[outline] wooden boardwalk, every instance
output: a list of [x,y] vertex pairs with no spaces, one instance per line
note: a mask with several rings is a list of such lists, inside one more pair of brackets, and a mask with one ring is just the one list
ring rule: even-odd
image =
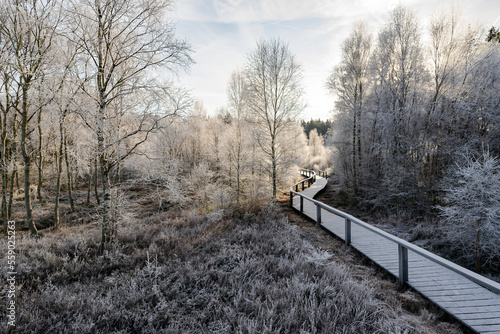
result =
[[[300,183],[291,187],[291,205],[300,212],[302,200],[302,213],[319,223],[324,228],[342,239],[399,279],[401,283],[409,285],[451,315],[477,333],[500,333],[500,284],[485,278],[405,241],[367,224],[351,216],[312,199],[327,183],[326,179],[315,175],[316,181],[311,187],[298,192],[303,187]],[[313,175],[308,171],[305,176]]]

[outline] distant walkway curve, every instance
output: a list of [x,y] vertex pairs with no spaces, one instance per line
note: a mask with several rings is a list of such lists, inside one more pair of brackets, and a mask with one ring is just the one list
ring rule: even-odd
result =
[[290,187],[290,206],[317,222],[320,226],[344,240],[346,244],[355,248],[400,280],[400,284],[407,284],[471,329],[477,333],[500,333],[500,284],[466,269],[408,242],[370,225],[352,216],[313,199],[318,192],[325,188],[327,181],[327,173],[322,171],[318,173],[310,170],[301,170],[301,174],[307,178]]

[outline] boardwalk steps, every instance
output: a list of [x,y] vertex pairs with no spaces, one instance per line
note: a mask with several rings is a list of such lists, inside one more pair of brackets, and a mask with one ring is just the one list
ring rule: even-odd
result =
[[337,236],[392,274],[403,284],[407,284],[413,288],[461,322],[477,333],[500,333],[500,284],[479,275],[397,237],[385,232],[341,211],[313,199],[316,194],[326,186],[327,182],[325,172],[317,176],[313,171],[303,170],[301,175],[308,177],[290,188],[290,205],[318,223],[324,228]]

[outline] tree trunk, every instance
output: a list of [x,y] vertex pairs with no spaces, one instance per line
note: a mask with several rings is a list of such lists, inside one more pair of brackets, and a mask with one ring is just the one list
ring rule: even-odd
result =
[[7,232],[8,223],[7,200],[7,188],[8,176],[7,172],[2,165],[1,172],[2,185],[1,194],[2,192],[1,199],[1,212],[3,223],[3,229],[6,234]]
[[[7,150],[7,128],[6,130],[7,124],[6,119],[8,114],[6,110],[2,110],[1,129],[1,138],[0,161],[0,168],[2,184],[1,193],[1,214],[3,222],[3,228],[5,233],[7,234],[8,221],[7,202],[8,173],[7,164],[7,156],[6,158]],[[5,107],[9,108],[8,104],[9,102],[8,99]]]
[[[353,123],[352,144],[352,162],[353,182],[353,186],[354,194],[357,194],[358,190],[357,189],[357,161],[356,156],[357,152],[356,147],[357,122],[357,100],[356,102],[357,96],[357,92],[355,92],[355,94],[354,99],[355,99],[354,103],[355,107],[353,111]],[[356,89],[357,91],[357,86]]]
[[38,131],[39,135],[38,154],[38,181],[37,192],[38,200],[40,204],[43,204],[43,199],[41,191],[43,182],[43,156],[42,147],[43,135],[41,125],[41,120],[42,110],[39,110],[38,115]]
[[64,152],[63,153],[64,147],[64,126],[63,124],[65,115],[63,114],[60,121],[59,127],[60,139],[58,151],[56,153],[57,174],[56,183],[56,193],[55,197],[54,216],[54,229],[58,229],[60,225],[59,207],[60,191],[61,184],[62,166],[63,162],[62,160]]
[[241,203],[240,202],[240,197],[241,187],[240,183],[241,173],[241,163],[238,157],[237,166],[236,176],[237,190],[237,204]]
[[12,146],[12,149],[9,154],[13,165],[13,167],[10,179],[9,195],[9,199],[7,209],[7,219],[11,221],[12,211],[13,200],[14,188],[14,184],[16,184],[18,190],[19,188],[18,173],[15,159],[17,158],[18,154],[18,148],[16,143],[17,135],[17,126],[16,128],[17,121],[17,117],[18,113],[14,111],[13,116],[12,137],[14,142]]
[[19,181],[19,173],[17,173],[17,170],[15,174],[14,173],[16,184],[16,189],[20,189],[21,187]]
[[116,165],[115,172],[115,176],[114,181],[115,179],[115,184],[117,184],[121,183],[121,174],[120,176],[121,170],[121,163],[119,160],[118,163]]
[[14,168],[11,174],[10,180],[9,193],[9,199],[7,207],[7,219],[9,220],[11,219],[12,211],[13,200],[14,186],[14,181],[16,177],[17,173],[17,168],[15,165]]
[[[362,175],[363,171],[362,170],[362,157],[361,136],[361,116],[363,105],[363,87],[361,82],[359,85],[359,99],[358,118],[357,116],[358,123],[357,130],[358,128],[357,139],[358,143],[357,147],[358,151],[358,174]],[[358,178],[358,189],[363,186],[362,179],[360,175]]]
[[59,205],[60,193],[60,185],[62,169],[62,157],[61,155],[57,157],[58,163],[58,168],[56,184],[56,193],[55,197],[54,214],[54,229],[58,229],[60,225]]
[[101,162],[101,171],[103,192],[102,211],[101,209],[102,215],[102,242],[101,247],[104,247],[104,244],[111,242],[110,219],[110,209],[111,205],[110,186],[110,178],[109,171],[104,160],[100,158]]
[[237,147],[237,161],[236,172],[237,194],[237,204],[241,203],[240,202],[241,182],[240,184],[242,170],[241,172],[242,165],[241,167],[242,161],[242,137],[240,120],[238,120],[237,129],[237,136],[238,140]]
[[277,169],[276,152],[275,141],[273,137],[272,141],[271,146],[272,144],[271,150],[272,150],[271,154],[272,164],[272,199],[276,201],[277,189]]
[[97,205],[100,206],[101,203],[100,198],[98,192],[98,171],[97,158],[95,158],[94,161],[94,191]]
[[110,182],[109,167],[106,155],[106,149],[104,139],[104,126],[107,102],[106,93],[106,83],[104,67],[105,67],[105,53],[104,49],[105,45],[105,39],[104,37],[105,31],[103,19],[103,14],[100,7],[98,5],[98,30],[97,34],[98,50],[98,65],[97,82],[96,82],[99,98],[99,108],[97,118],[97,129],[96,133],[98,142],[97,149],[100,167],[103,193],[103,198],[101,210],[102,218],[102,233],[101,250],[103,250],[106,243],[110,242]]
[[87,179],[88,185],[87,183],[87,188],[86,205],[89,206],[90,206],[90,197],[92,185],[92,164],[90,164],[89,173]]
[[475,255],[476,259],[475,270],[476,273],[480,274],[481,270],[481,252],[480,233],[480,221],[478,220],[476,224],[477,224],[476,239],[476,248]]
[[32,209],[32,205],[30,195],[30,175],[31,157],[27,151],[28,123],[28,100],[29,78],[26,78],[22,88],[22,102],[21,125],[21,151],[23,159],[24,165],[24,195],[25,199],[26,221],[32,236],[37,236],[38,232],[33,220]]
[[68,194],[70,206],[71,211],[75,211],[74,202],[72,196],[72,178],[71,167],[69,162],[67,146],[67,140],[65,132],[63,128],[64,133],[63,140],[64,138],[63,144],[64,142],[64,155],[66,167],[67,177],[68,190]]

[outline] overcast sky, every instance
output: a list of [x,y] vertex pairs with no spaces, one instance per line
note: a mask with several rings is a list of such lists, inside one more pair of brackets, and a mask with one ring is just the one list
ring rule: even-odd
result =
[[[244,68],[248,52],[254,49],[257,41],[263,38],[278,37],[287,42],[303,69],[303,83],[308,107],[302,114],[303,119],[317,118],[326,119],[330,117],[334,99],[325,88],[325,82],[331,70],[340,60],[339,45],[349,34],[355,22],[364,20],[375,34],[385,22],[388,12],[400,1],[368,0],[177,0],[173,19],[177,22],[177,36],[188,40],[195,52],[193,56],[196,63],[192,67],[189,74],[181,76],[181,83],[190,90],[195,98],[201,100],[209,113],[213,114],[217,108],[226,106],[226,88],[231,72],[238,68]],[[458,0],[454,2],[460,7],[465,23],[480,24],[487,30],[493,25],[500,26],[500,0]],[[428,19],[435,11],[450,9],[452,0],[407,0],[401,2],[417,12],[420,18],[424,33]]]

